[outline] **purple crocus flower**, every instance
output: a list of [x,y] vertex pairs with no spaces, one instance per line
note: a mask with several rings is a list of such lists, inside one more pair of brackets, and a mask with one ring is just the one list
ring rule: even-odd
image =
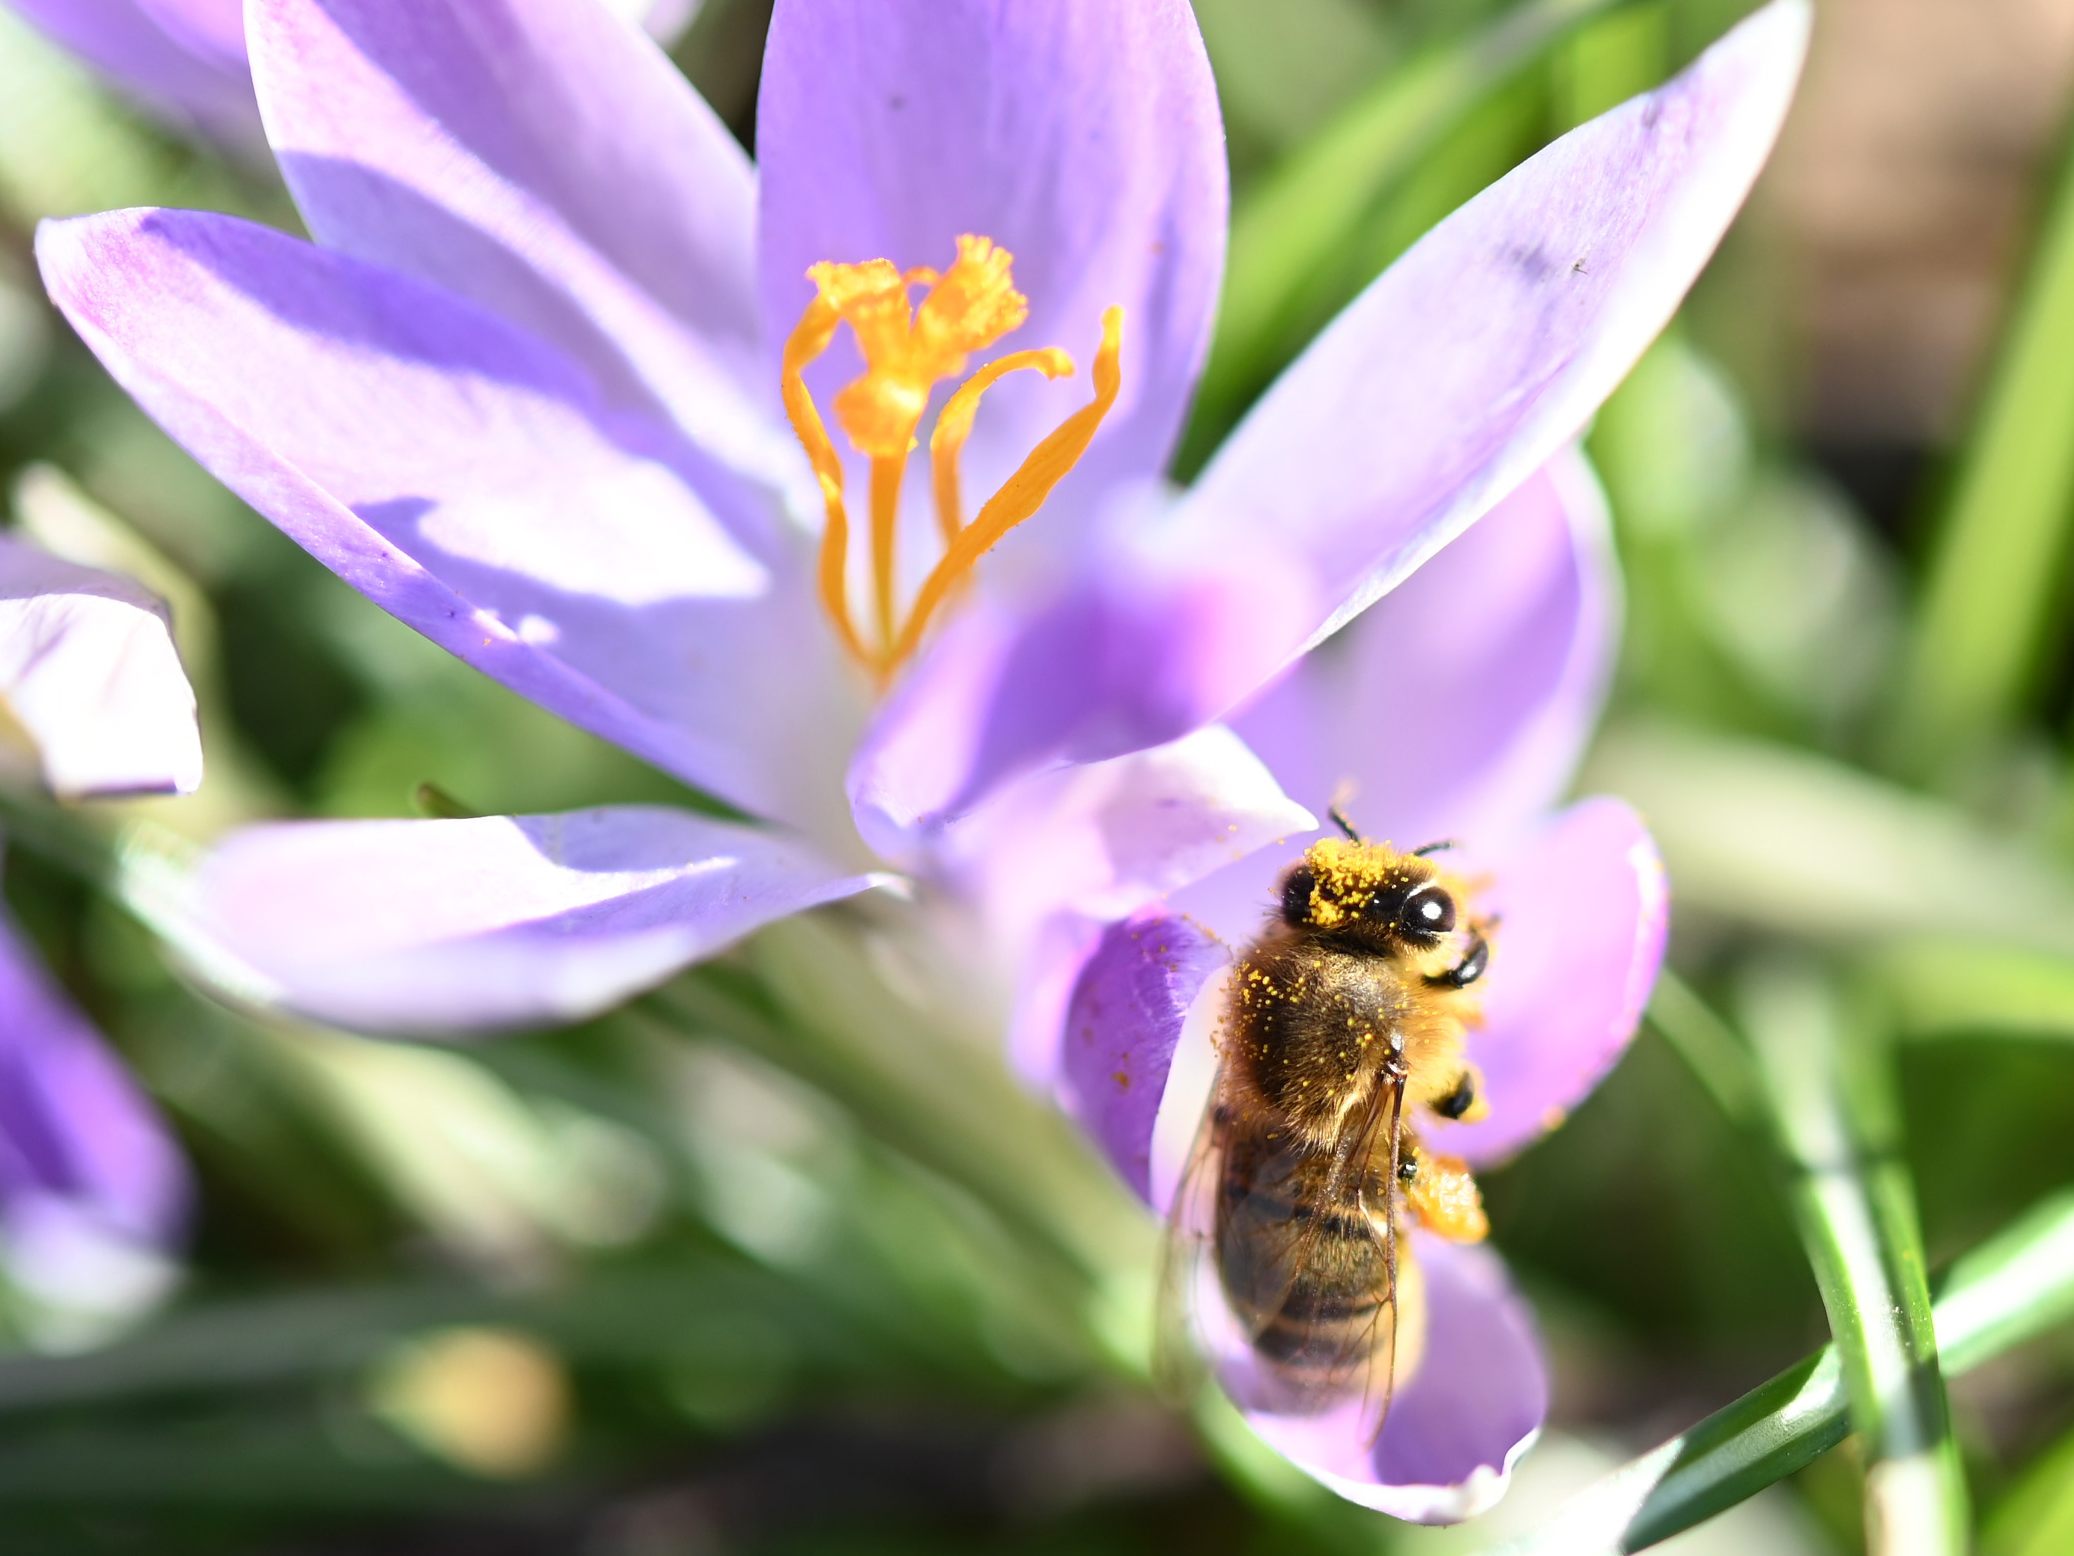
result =
[[[156,1113],[82,1015],[65,1000],[0,910],[0,1243],[14,1278],[50,1297],[102,1307],[146,1256],[171,1246],[183,1225],[189,1190],[185,1168]],[[0,743],[8,742],[7,724],[26,737],[44,783],[62,797],[192,791],[202,775],[194,699],[172,644],[164,606],[127,579],[61,560],[0,533]]]
[[[481,0],[465,13],[398,0],[254,0],[248,39],[267,134],[314,242],[213,215],[147,209],[46,225],[38,247],[50,293],[116,377],[200,462],[368,597],[507,686],[761,820],[728,825],[666,808],[607,808],[568,816],[273,825],[233,836],[201,870],[197,914],[257,995],[363,1030],[465,1029],[589,1014],[775,917],[868,888],[891,866],[999,948],[1020,981],[1012,1023],[1025,1069],[1062,1089],[1142,1193],[1152,1188],[1152,1128],[1180,1009],[1222,953],[1201,933],[1147,963],[1110,924],[1190,886],[1242,938],[1261,880],[1206,876],[1311,823],[1334,778],[1364,777],[1371,829],[1441,828],[1472,842],[1506,915],[1505,972],[1525,1000],[1567,964],[1590,986],[1490,1068],[1518,1088],[1462,1149],[1505,1150],[1579,1093],[1625,1039],[1654,965],[1653,857],[1631,816],[1602,804],[1539,821],[1591,720],[1611,626],[1606,564],[1570,445],[1683,295],[1753,180],[1782,118],[1806,35],[1805,4],[1777,0],[1674,82],[1577,130],[1455,213],[1369,289],[1289,371],[1186,494],[1160,481],[1204,351],[1222,263],[1227,199],[1221,123],[1199,35],[1183,0],[779,0],[759,98],[757,169],[650,43],[584,0]],[[1499,1390],[1426,1411],[1432,1452],[1461,1437],[1489,1487],[1540,1404]],[[1453,1505],[1390,1501],[1377,1479],[1459,1468],[1292,1442],[1290,1452],[1355,1495],[1437,1517]],[[1488,1260],[1439,1253],[1470,1317],[1503,1309]],[[1489,1365],[1540,1385],[1523,1326],[1502,1317]],[[1386,610],[1315,657],[1304,656],[1387,595]],[[1526,1030],[1493,990],[1491,1034]]]

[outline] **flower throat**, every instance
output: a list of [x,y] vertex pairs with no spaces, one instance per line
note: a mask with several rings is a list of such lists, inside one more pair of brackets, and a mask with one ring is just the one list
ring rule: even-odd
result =
[[[1017,351],[995,359],[965,378],[939,411],[929,442],[932,490],[943,550],[902,615],[895,600],[896,537],[903,480],[933,388],[965,373],[968,355],[991,346],[1027,321],[1029,301],[1013,286],[1010,254],[983,236],[961,235],[949,269],[899,269],[890,260],[814,264],[806,274],[817,290],[784,347],[780,383],[787,416],[813,467],[826,513],[817,572],[822,603],[845,650],[883,685],[912,656],[936,612],[987,551],[1040,508],[1052,490],[1082,457],[1119,391],[1122,309],[1107,309],[1093,366],[1094,397],[1041,441],[967,524],[960,487],[959,460],[984,394],[1010,373],[1031,369],[1053,380],[1075,370],[1071,357],[1054,347]],[[803,377],[846,322],[854,334],[866,369],[833,396],[833,414],[853,449],[870,462],[871,634],[868,640],[851,613],[848,584],[849,525],[842,464]],[[918,304],[909,298],[915,288],[927,289]]]

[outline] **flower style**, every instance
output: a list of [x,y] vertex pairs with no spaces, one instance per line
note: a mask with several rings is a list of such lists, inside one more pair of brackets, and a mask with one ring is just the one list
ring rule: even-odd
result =
[[[125,1275],[149,1275],[149,1256],[174,1244],[184,1223],[189,1188],[185,1169],[158,1116],[81,1014],[66,1001],[0,910],[0,1243],[13,1276],[44,1296],[105,1306]],[[67,799],[142,792],[191,792],[200,782],[201,760],[194,698],[174,651],[164,606],[127,579],[60,560],[7,535],[0,535],[0,743],[10,723],[30,741],[47,787]]]
[[[1217,871],[1304,829],[1338,776],[1365,777],[1368,826],[1473,839],[1504,913],[1507,994],[1490,1005],[1492,1114],[1461,1150],[1517,1146],[1618,1050],[1652,971],[1653,867],[1637,823],[1605,803],[1540,823],[1595,712],[1611,621],[1606,563],[1570,444],[1681,298],[1752,182],[1782,117],[1805,38],[1805,5],[1777,0],[1678,79],[1556,143],[1434,229],[1299,359],[1187,493],[1160,481],[1206,348],[1228,213],[1221,124],[1202,43],[1183,0],[1067,0],[1041,7],[924,0],[779,0],[766,49],[756,167],[648,41],[585,0],[479,0],[466,17],[397,0],[254,0],[248,41],[267,134],[314,242],[206,214],[147,209],[45,225],[38,248],[50,293],[117,379],[207,468],[372,600],[519,693],[761,820],[744,826],[651,806],[546,817],[274,825],[234,835],[201,869],[197,911],[261,992],[307,1014],[369,1030],[469,1029],[589,1014],[771,919],[904,875],[984,931],[1022,978],[1012,1024],[1024,1069],[1062,1091],[1144,1193],[1175,1012],[1222,953],[1180,919],[1169,959],[1138,960],[1104,927],[1192,886],[1204,920],[1239,939],[1261,884]],[[1532,1400],[1499,1390],[1427,1412],[1499,1476]],[[1474,1252],[1427,1268],[1517,1342],[1482,1359],[1538,1380],[1525,1331]],[[1431,1464],[1295,1456],[1366,1496],[1383,1474],[1457,1469]],[[1545,995],[1563,965],[1589,986],[1526,1029],[1519,1002]]]

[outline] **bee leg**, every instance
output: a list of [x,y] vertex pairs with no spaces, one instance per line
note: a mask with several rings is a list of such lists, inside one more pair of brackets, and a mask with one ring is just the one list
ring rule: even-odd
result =
[[1425,981],[1428,985],[1452,988],[1464,988],[1480,979],[1487,969],[1490,949],[1488,940],[1480,930],[1472,930],[1469,948],[1455,966],[1443,972],[1428,976]]
[[1482,1094],[1481,1076],[1474,1066],[1466,1066],[1451,1090],[1432,1104],[1434,1111],[1442,1117],[1457,1121],[1475,1122],[1488,1115],[1488,1104]]

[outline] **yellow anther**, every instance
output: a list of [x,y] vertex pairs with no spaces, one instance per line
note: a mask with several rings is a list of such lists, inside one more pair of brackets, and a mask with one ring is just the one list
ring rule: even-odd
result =
[[[958,257],[944,274],[921,267],[904,273],[884,258],[858,264],[818,263],[807,272],[822,300],[853,327],[866,371],[838,392],[833,401],[836,418],[858,452],[873,458],[906,456],[935,384],[964,372],[968,353],[987,347],[1026,321],[1028,301],[1012,287],[1010,255],[987,239],[968,235],[958,239]],[[918,307],[910,305],[909,292],[914,285],[930,288]]]
[[1028,299],[1013,287],[1011,255],[987,238],[967,234],[957,238],[957,259],[935,284],[916,312],[915,339],[922,349],[954,362],[940,377],[962,371],[964,354],[987,347],[1021,326],[1028,319]]
[[[782,392],[787,414],[815,472],[827,517],[818,564],[821,596],[845,649],[883,681],[914,651],[934,614],[987,549],[1034,512],[1083,453],[1118,391],[1121,312],[1109,310],[1094,374],[1096,397],[1045,439],[966,527],[957,464],[985,392],[1009,373],[1028,369],[1056,378],[1074,370],[1070,357],[1054,348],[1013,353],[981,368],[944,405],[931,438],[932,482],[945,551],[899,623],[895,592],[897,535],[905,467],[936,384],[965,373],[968,358],[1027,321],[1029,302],[1013,285],[1010,254],[985,237],[959,236],[955,261],[941,273],[923,266],[901,271],[889,260],[816,264],[807,272],[817,291],[783,351]],[[849,533],[841,463],[802,376],[844,323],[851,325],[865,370],[834,394],[832,412],[854,449],[870,461],[871,570],[876,652],[865,647],[849,611],[847,579]]]

